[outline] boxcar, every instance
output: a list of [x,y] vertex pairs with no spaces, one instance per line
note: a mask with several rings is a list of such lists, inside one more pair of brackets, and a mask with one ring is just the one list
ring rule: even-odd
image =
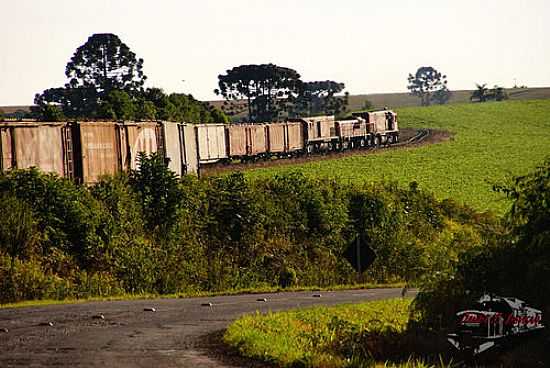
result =
[[266,127],[265,124],[247,124],[247,130],[248,138],[247,136],[248,150],[248,155],[253,157],[265,154],[267,150]]
[[225,124],[197,124],[195,126],[197,137],[199,160],[199,164],[204,164],[216,162],[228,158],[228,155],[226,149],[226,143]]
[[280,156],[302,151],[304,148],[304,128],[302,122],[286,122],[284,123],[270,123],[266,124],[267,152],[272,155],[278,155]]
[[65,176],[67,171],[67,146],[66,142],[67,130],[67,123],[44,123],[22,122],[13,123],[0,123],[0,171],[15,168],[23,169],[33,167],[40,168],[42,171],[55,173],[61,176]]
[[163,149],[163,136],[161,130],[161,125],[155,122],[142,122],[138,123],[130,122],[126,122],[119,126],[123,127],[123,134],[121,130],[120,145],[123,147],[122,154],[123,169],[127,170],[132,169],[134,170],[138,168],[138,157],[139,153],[151,154]]
[[93,183],[98,181],[101,176],[106,175],[112,175],[120,171],[123,167],[121,143],[121,137],[120,133],[122,128],[120,124],[113,122],[78,122],[73,125],[73,142],[75,169],[74,175],[76,179],[85,183]]
[[162,122],[165,159],[168,158],[168,167],[179,176],[191,173],[198,174],[199,161],[198,156],[196,131],[192,125],[168,122]]
[[227,152],[230,157],[237,157],[235,158],[245,157],[247,154],[247,130],[246,125],[242,124],[231,124],[226,127],[226,132]]

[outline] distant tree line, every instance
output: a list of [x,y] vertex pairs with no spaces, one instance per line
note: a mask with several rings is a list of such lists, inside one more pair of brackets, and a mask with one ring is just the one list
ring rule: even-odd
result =
[[95,34],[90,36],[87,42],[78,48],[66,66],[65,74],[69,81],[62,87],[49,88],[35,96],[34,116],[42,120],[56,121],[66,119],[154,120],[159,119],[165,120],[195,122],[228,122],[227,116],[221,111],[204,102],[194,99],[192,95],[173,93],[168,95],[158,88],[143,88],[147,77],[143,71],[143,59],[139,58],[115,34]]
[[491,89],[487,88],[487,84],[476,84],[476,90],[471,94],[470,100],[473,102],[501,101],[508,99],[509,97],[504,88],[496,85]]
[[287,117],[303,115],[337,115],[345,112],[348,102],[348,93],[338,96],[345,88],[345,84],[329,80],[306,82],[302,81],[299,73],[292,69],[271,64],[253,64],[238,66],[226,71],[226,74],[218,76],[218,88],[213,91],[225,99],[224,109],[229,115],[245,114],[248,121],[255,122],[278,120]]

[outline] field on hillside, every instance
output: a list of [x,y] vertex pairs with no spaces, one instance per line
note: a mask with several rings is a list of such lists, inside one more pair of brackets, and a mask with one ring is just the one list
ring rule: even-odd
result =
[[[367,99],[373,104],[375,108],[380,108],[387,106],[391,108],[419,106],[420,99],[408,93],[385,93],[381,94],[350,95],[348,109],[351,111],[359,110],[364,108],[364,104]],[[544,99],[550,98],[550,88],[526,88],[522,89],[518,88],[514,89],[505,89],[509,96],[510,100],[521,100]],[[473,90],[456,90],[452,92],[449,104],[464,103],[469,103]]]
[[550,100],[513,101],[478,104],[460,104],[441,106],[406,108],[398,109],[400,127],[425,127],[448,130],[454,133],[454,138],[448,142],[414,148],[384,151],[373,155],[359,155],[289,166],[282,166],[251,170],[246,173],[250,178],[298,170],[303,171],[306,175],[334,177],[347,181],[374,181],[385,180],[396,181],[405,186],[415,180],[422,188],[432,191],[440,198],[452,198],[482,211],[491,210],[501,214],[508,210],[509,204],[500,194],[492,192],[492,184],[501,183],[512,176],[526,173],[542,162],[544,158],[550,156]]

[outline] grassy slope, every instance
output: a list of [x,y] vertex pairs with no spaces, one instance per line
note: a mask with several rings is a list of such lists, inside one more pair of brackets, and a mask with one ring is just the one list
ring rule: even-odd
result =
[[385,332],[389,330],[399,333],[405,330],[408,320],[409,299],[394,299],[353,305],[342,305],[334,307],[320,307],[261,315],[246,315],[230,325],[225,334],[224,341],[237,349],[244,356],[274,363],[278,366],[333,367],[338,367],[346,365],[345,359],[336,348],[351,331],[361,330],[376,334]]
[[501,183],[507,178],[525,173],[550,156],[550,100],[535,100],[477,104],[462,104],[398,109],[400,127],[426,127],[449,130],[456,134],[452,141],[439,144],[401,150],[385,151],[375,155],[354,156],[298,165],[259,169],[248,172],[251,177],[275,174],[298,169],[309,175],[334,177],[357,182],[365,181],[394,180],[404,185],[416,180],[424,189],[432,190],[439,198],[451,198],[470,205],[479,210],[492,210],[502,214],[510,205],[500,195],[492,192],[492,184]]
[[[375,107],[389,106],[393,108],[404,107],[413,107],[419,105],[419,98],[407,93],[384,93],[380,94],[352,95],[349,98],[349,104],[348,108],[353,111],[363,108],[365,100],[369,99]],[[529,88],[527,89],[508,89],[506,90],[511,100],[526,100],[550,98],[550,88]],[[469,103],[472,90],[457,90],[452,92],[451,98],[449,103],[453,104],[460,103]]]

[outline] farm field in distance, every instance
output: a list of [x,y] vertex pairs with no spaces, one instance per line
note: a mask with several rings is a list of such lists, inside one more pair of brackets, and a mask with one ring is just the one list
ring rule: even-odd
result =
[[480,211],[490,210],[502,215],[508,208],[510,203],[500,194],[492,191],[493,184],[502,184],[513,176],[525,174],[534,168],[550,155],[550,100],[532,100],[483,103],[476,103],[403,108],[397,110],[400,127],[446,129],[455,135],[450,141],[432,145],[385,151],[372,155],[358,155],[306,163],[298,165],[255,169],[247,172],[248,177],[258,177],[299,170],[307,175],[332,177],[347,181],[396,181],[403,186],[415,181],[424,189],[434,192],[439,199],[450,198],[473,207]]

